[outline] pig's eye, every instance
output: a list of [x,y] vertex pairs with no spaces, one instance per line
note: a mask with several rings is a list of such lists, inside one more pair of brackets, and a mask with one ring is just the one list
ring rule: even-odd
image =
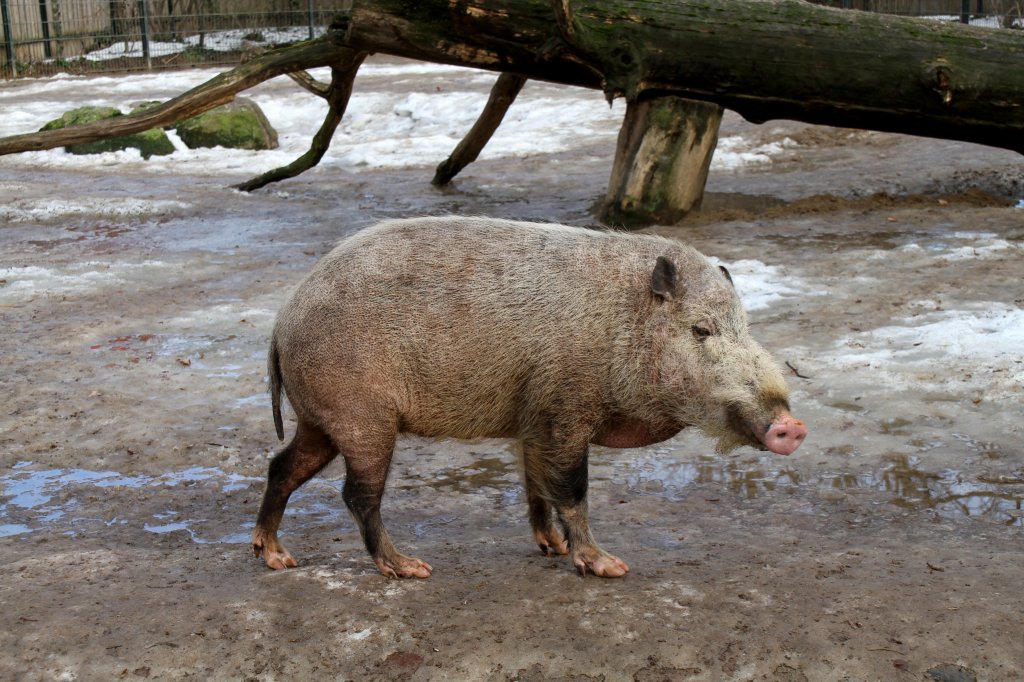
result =
[[708,323],[698,323],[691,328],[692,334],[697,341],[703,341],[714,334],[714,329]]

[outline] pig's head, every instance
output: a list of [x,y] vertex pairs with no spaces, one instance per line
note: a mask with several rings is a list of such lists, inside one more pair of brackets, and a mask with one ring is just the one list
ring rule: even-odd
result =
[[749,334],[747,318],[727,269],[712,264],[697,252],[683,253],[677,260],[664,256],[658,258],[651,276],[651,291],[654,297],[655,361],[660,400],[681,424],[695,426],[717,440],[717,449],[724,453],[744,444],[787,456],[797,449],[807,434],[805,424],[790,415],[788,387],[775,361]]

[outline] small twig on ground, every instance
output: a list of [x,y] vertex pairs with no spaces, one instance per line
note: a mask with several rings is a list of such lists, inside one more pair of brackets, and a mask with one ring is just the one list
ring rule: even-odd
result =
[[797,368],[792,364],[788,361],[786,361],[785,364],[791,371],[796,377],[803,379],[810,379],[811,377],[801,374]]

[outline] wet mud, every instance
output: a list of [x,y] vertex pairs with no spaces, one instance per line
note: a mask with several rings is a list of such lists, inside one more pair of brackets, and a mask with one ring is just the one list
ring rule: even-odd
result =
[[269,572],[248,547],[269,458],[277,450],[263,373],[272,318],[291,286],[340,238],[384,217],[455,213],[594,224],[591,208],[605,189],[614,149],[604,141],[549,155],[479,160],[445,190],[430,187],[431,167],[353,172],[328,166],[248,197],[227,187],[247,177],[242,168],[212,178],[191,171],[156,175],[109,169],[37,169],[29,156],[0,163],[0,191],[24,209],[61,193],[79,209],[22,216],[0,227],[0,308],[4,406],[0,416],[0,540],[8,575],[0,584],[0,678],[34,680],[187,679],[518,680],[1012,680],[1024,677],[1024,592],[1024,344],[1015,344],[1023,319],[1024,213],[1020,157],[971,145],[781,123],[755,127],[728,115],[723,133],[795,141],[772,164],[711,174],[706,212],[684,224],[650,229],[685,240],[730,266],[741,293],[750,294],[752,332],[787,369],[794,411],[812,430],[804,446],[788,459],[744,449],[723,457],[700,434],[685,432],[665,443],[637,450],[592,449],[591,516],[597,539],[632,566],[624,580],[580,579],[567,559],[541,556],[531,538],[516,451],[505,441],[454,442],[406,438],[398,445],[383,513],[398,546],[434,565],[429,581],[390,581],[377,574],[340,499],[344,468],[335,464],[292,496],[281,538],[301,563],[295,570]]

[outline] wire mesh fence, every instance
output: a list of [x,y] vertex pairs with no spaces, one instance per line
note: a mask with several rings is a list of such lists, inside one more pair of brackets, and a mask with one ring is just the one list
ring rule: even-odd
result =
[[899,15],[927,17],[945,21],[955,21],[992,27],[1024,29],[1024,0],[810,0],[814,3],[839,8]]
[[[344,0],[323,3],[312,0],[0,0],[0,77],[39,76],[63,72],[75,74],[236,64],[246,52],[320,35],[333,15],[349,3]],[[811,0],[821,4],[849,9],[919,16],[1019,29],[1024,28],[1024,0]]]
[[7,77],[51,75],[58,72],[91,73],[236,64],[246,52],[321,35],[331,18],[346,4],[342,1],[315,4],[312,0],[0,0],[0,42],[0,75]]

